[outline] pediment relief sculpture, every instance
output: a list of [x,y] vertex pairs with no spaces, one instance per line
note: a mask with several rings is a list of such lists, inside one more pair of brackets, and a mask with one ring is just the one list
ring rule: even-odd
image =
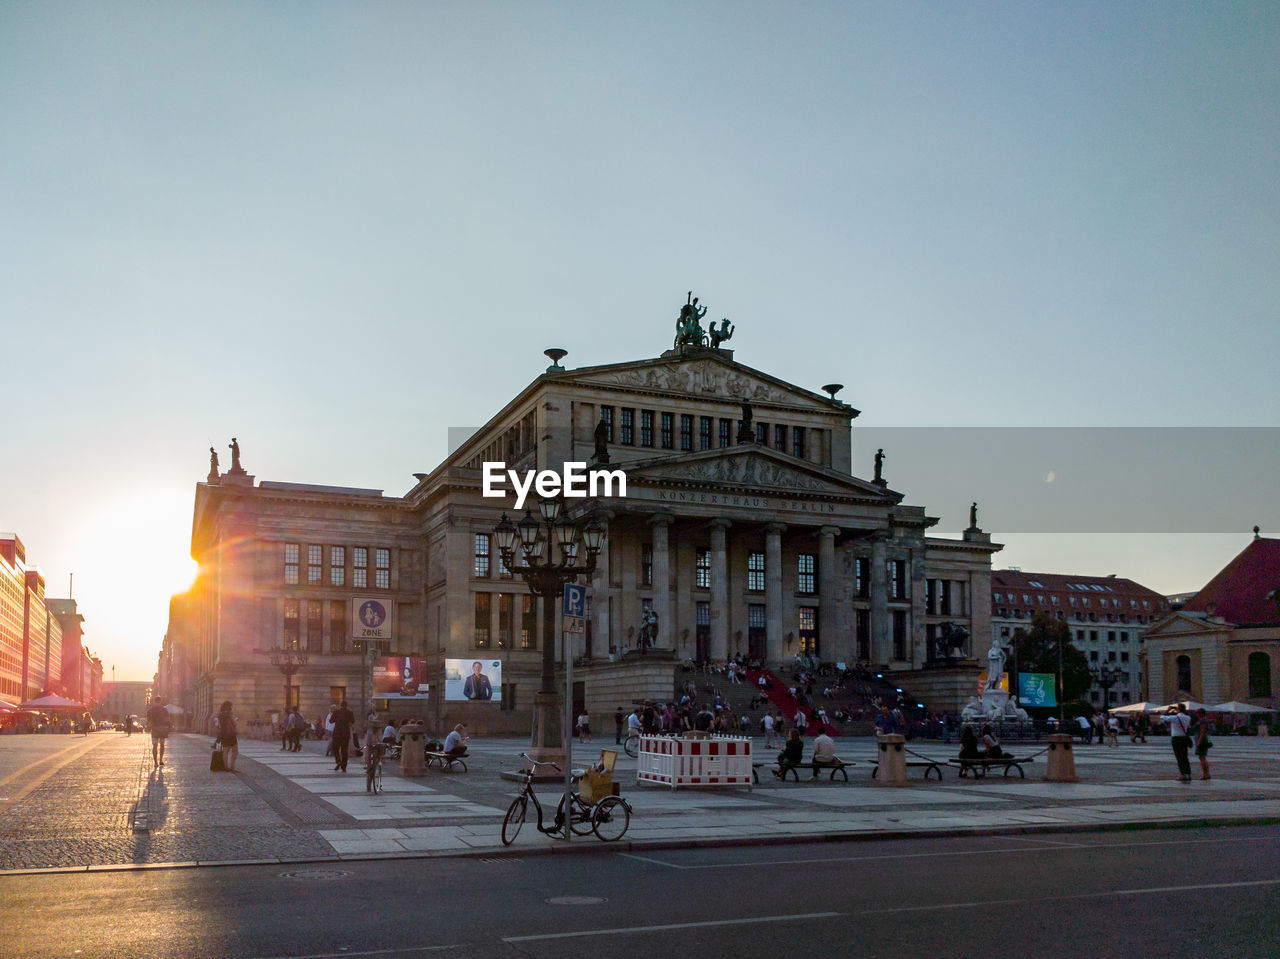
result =
[[849,492],[844,488],[785,465],[775,463],[758,456],[731,456],[675,465],[665,468],[637,471],[636,478],[644,478],[712,482],[785,490],[836,493]]
[[623,386],[656,391],[697,395],[712,395],[764,403],[776,403],[793,402],[800,397],[733,369],[726,368],[722,363],[707,359],[675,364],[626,369],[584,378],[582,383]]

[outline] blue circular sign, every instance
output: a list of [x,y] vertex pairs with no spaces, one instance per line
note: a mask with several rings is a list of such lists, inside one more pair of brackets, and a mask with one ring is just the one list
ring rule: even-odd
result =
[[387,615],[385,607],[379,602],[372,600],[368,600],[359,607],[359,617],[361,622],[366,628],[375,629],[379,627],[385,622]]

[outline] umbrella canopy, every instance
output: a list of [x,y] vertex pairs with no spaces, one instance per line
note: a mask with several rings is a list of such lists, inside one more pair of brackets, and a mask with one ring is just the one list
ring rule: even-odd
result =
[[67,709],[71,709],[83,711],[86,707],[80,703],[61,696],[50,694],[21,704],[21,709],[37,711]]
[[1181,700],[1172,702],[1163,706],[1157,707],[1157,709],[1164,710],[1175,708],[1180,705],[1185,705],[1188,712],[1194,712],[1200,709],[1207,709],[1205,704],[1190,700]]
[[1216,705],[1206,707],[1208,712],[1219,713],[1267,713],[1276,712],[1274,710],[1238,701],[1230,701]]
[[1159,704],[1145,701],[1116,707],[1109,710],[1112,715],[1128,715],[1154,712],[1162,708]]
[[0,700],[0,712],[7,711],[13,711],[17,709],[15,705],[2,700]]

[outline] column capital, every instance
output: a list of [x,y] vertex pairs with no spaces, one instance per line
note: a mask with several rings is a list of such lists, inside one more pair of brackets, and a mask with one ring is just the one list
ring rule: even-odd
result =
[[717,517],[709,520],[708,525],[713,529],[726,530],[732,526],[732,522],[725,518],[721,517]]
[[769,522],[764,526],[764,530],[767,535],[779,535],[783,533],[787,530],[787,525],[780,522]]
[[648,521],[651,526],[666,526],[671,524],[674,520],[674,515],[669,512],[659,512],[653,514]]
[[835,537],[842,531],[838,526],[824,525],[819,530],[819,535],[825,537]]

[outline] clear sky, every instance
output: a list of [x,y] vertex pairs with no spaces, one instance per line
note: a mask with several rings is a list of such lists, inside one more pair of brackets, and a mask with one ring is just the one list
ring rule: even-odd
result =
[[[234,434],[258,479],[377,487],[399,495],[444,455],[447,427],[481,423],[547,366],[542,348],[565,346],[570,367],[654,356],[668,346],[686,290],[735,323],[737,359],[812,389],[837,380],[865,426],[1276,426],[1280,387],[1280,7],[1273,3],[623,3],[27,2],[0,2],[0,327],[7,411],[0,443],[0,529],[17,531],[58,596],[73,571],[89,645],[121,679],[149,678],[167,621],[167,595],[187,578],[193,487]],[[1038,570],[1127,575],[1161,591],[1195,589],[1245,545],[1257,517],[1243,512],[1215,533],[1111,536],[990,532],[1009,546],[996,563]],[[982,490],[949,490],[931,502],[896,475],[894,484],[957,530]]]

